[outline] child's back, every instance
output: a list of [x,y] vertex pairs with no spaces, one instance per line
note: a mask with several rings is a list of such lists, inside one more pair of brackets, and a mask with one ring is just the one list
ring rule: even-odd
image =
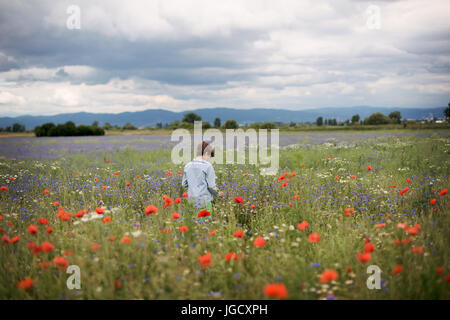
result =
[[210,162],[200,158],[195,158],[185,166],[182,183],[184,187],[188,187],[188,198],[194,202],[197,207],[206,208],[213,199],[213,197],[218,195],[218,191],[215,180],[215,172]]

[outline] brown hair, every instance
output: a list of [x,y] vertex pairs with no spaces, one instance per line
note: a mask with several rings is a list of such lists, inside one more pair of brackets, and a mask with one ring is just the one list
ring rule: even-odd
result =
[[211,157],[214,157],[214,149],[208,142],[204,141],[202,141],[202,143],[198,145],[197,150],[197,156],[202,156],[206,153],[210,154]]

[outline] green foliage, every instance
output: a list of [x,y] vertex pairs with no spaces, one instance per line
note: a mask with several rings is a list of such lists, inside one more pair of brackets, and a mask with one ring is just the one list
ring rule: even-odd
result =
[[379,112],[376,112],[371,115],[364,120],[364,124],[367,125],[375,125],[388,124],[391,122],[390,118]]
[[35,127],[34,132],[37,137],[46,137],[69,136],[81,136],[100,135],[104,135],[104,129],[98,127],[83,125],[76,126],[73,122],[69,121],[64,124],[60,124],[56,125],[52,123],[47,123],[41,126]]
[[193,125],[195,121],[200,121],[202,120],[201,116],[198,115],[192,112],[191,112],[184,114],[182,121],[183,122],[192,123]]
[[401,115],[400,111],[394,111],[389,114],[389,118],[390,118],[392,123],[400,124],[401,122]]
[[318,126],[322,126],[323,124],[323,117],[318,117],[316,120],[316,125]]
[[224,128],[227,129],[237,129],[239,126],[235,120],[227,120],[224,125]]

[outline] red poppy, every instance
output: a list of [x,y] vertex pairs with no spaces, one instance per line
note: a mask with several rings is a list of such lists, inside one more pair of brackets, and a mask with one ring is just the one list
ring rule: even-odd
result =
[[131,238],[126,236],[125,236],[119,241],[122,243],[129,243],[131,242]]
[[312,243],[316,243],[320,242],[321,239],[318,233],[311,233],[308,237],[309,242]]
[[58,206],[59,204],[60,203],[56,201],[52,203],[54,206]]
[[239,196],[234,198],[235,203],[243,204],[243,198]]
[[187,226],[184,225],[179,228],[180,232],[185,232],[189,230]]
[[329,269],[325,270],[324,271],[320,276],[320,282],[322,283],[326,283],[337,280],[338,278],[338,273],[334,270],[327,270]]
[[132,184],[129,182],[127,182],[126,185],[128,187]]
[[352,179],[356,179],[356,176],[354,175],[351,176]]
[[148,205],[150,206],[147,206],[145,210],[145,214],[148,216],[150,214],[156,214],[158,212],[158,208],[152,205]]
[[411,250],[412,253],[419,254],[423,254],[423,248],[420,246],[415,246],[417,247],[412,247]]
[[203,269],[204,269],[212,265],[211,257],[211,253],[208,253],[204,255],[199,257],[198,260],[200,263]]
[[300,196],[299,198],[299,195],[295,195],[294,194],[293,199],[298,200],[299,200]]
[[366,170],[368,171],[372,170],[372,167],[370,166],[368,166]]
[[95,251],[101,246],[98,244],[93,244],[91,248],[94,252]]
[[118,279],[114,281],[114,287],[118,289],[122,288],[122,281],[119,279]]
[[430,205],[435,205],[437,201],[437,200],[438,199],[434,198],[430,200]]
[[32,241],[29,241],[27,244],[27,246],[31,252],[33,254],[37,254],[41,252],[42,250],[42,248]]
[[14,237],[10,239],[11,244],[12,243],[16,243],[20,240],[20,236],[14,236]]
[[398,193],[401,195],[402,195],[408,191],[409,191],[409,189],[411,188],[407,187],[405,188]]
[[41,245],[42,250],[46,252],[50,252],[51,251],[55,248],[51,243],[47,242],[43,242]]
[[441,266],[436,269],[436,273],[439,275],[442,275],[443,271],[443,267]]
[[82,210],[78,211],[75,215],[75,217],[80,218],[84,216],[84,215],[87,211],[87,208],[86,210]]
[[280,299],[285,299],[288,295],[288,291],[283,283],[271,283],[273,284],[269,284],[264,287],[264,294],[270,297],[276,297]]
[[49,194],[50,192],[50,190],[49,189],[45,189],[44,192],[44,194]]
[[371,260],[371,253],[369,252],[365,252],[363,253],[359,253],[358,252],[357,257],[361,262],[365,263]]
[[420,227],[415,226],[411,228],[407,228],[406,230],[408,234],[413,235],[417,235],[419,230],[420,230]]
[[172,214],[172,218],[175,220],[180,218],[180,214],[176,212],[175,212],[173,213]]
[[233,237],[238,238],[243,238],[244,236],[244,232],[240,230],[238,230],[234,233]]
[[264,246],[265,246],[266,242],[264,238],[262,237],[259,237],[255,238],[255,239],[253,243],[254,246],[260,248]]
[[448,193],[448,189],[446,188],[440,191],[440,196],[443,196],[447,194]]
[[203,210],[198,213],[198,217],[205,217],[210,216],[210,212],[206,210]]
[[253,209],[251,210],[255,209],[256,206],[253,204],[250,206],[250,209]]
[[17,283],[17,286],[19,290],[23,290],[28,291],[33,287],[34,280],[30,278],[26,278]]
[[39,225],[40,224],[48,225],[49,223],[49,221],[47,219],[43,218],[39,218],[38,221]]
[[410,180],[412,179],[408,178],[407,177],[406,182],[410,183],[412,181]]
[[1,186],[0,189],[0,191],[6,191],[9,189],[5,186]]
[[172,205],[173,200],[169,197],[167,195],[163,195],[163,198],[165,202],[164,207],[165,208],[166,208]]
[[180,199],[179,197],[175,199],[174,202],[176,204],[177,204],[181,203],[181,197]]
[[390,272],[393,274],[400,274],[403,270],[403,266],[401,265],[396,265],[392,271]]
[[297,225],[297,227],[299,230],[303,230],[307,228],[308,228],[309,225],[307,221],[303,221]]
[[376,228],[380,229],[378,228],[384,228],[386,225],[386,223],[380,223],[376,225]]
[[37,235],[38,231],[38,230],[37,226],[34,225],[30,225],[27,229],[28,233],[32,235]]
[[212,236],[214,236],[216,234],[217,230],[214,230],[208,233]]
[[112,220],[111,216],[106,216],[106,217],[102,219],[102,221],[104,224],[110,222],[112,222]]
[[104,214],[104,209],[102,208],[96,208],[96,213],[99,214]]
[[48,227],[46,230],[47,233],[50,234],[53,232],[53,228],[52,227]]
[[188,197],[188,193],[187,192],[183,192],[185,193],[182,193],[182,197],[188,198],[186,197]]
[[369,253],[374,251],[375,249],[375,245],[374,247],[373,243],[370,242],[368,243],[364,246],[364,250],[367,254],[369,251]]
[[59,268],[62,269],[66,269],[68,266],[68,261],[64,257],[58,256],[53,259],[54,264]]
[[10,240],[8,236],[7,235],[3,235],[1,239],[1,242],[5,244],[9,244],[10,242]]
[[238,255],[234,252],[230,252],[225,255],[225,260],[228,261],[232,260],[237,261],[241,258],[241,255]]

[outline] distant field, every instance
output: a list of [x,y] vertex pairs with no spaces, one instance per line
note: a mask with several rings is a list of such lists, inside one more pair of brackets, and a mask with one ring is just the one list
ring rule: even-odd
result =
[[[247,165],[215,165],[219,188],[226,192],[225,199],[216,201],[211,216],[198,217],[198,211],[183,198],[179,171],[184,169],[171,163],[169,136],[157,135],[54,138],[0,138],[0,194],[0,299],[250,299],[271,298],[303,299],[450,299],[450,238],[449,195],[444,193],[450,183],[450,131],[378,131],[368,132],[280,134],[280,173],[276,176],[260,176],[258,167]],[[81,271],[81,289],[69,290],[66,285],[68,265],[78,265]],[[377,265],[381,270],[381,289],[369,290],[366,286],[368,265]],[[266,285],[279,284],[278,296],[271,297]],[[157,206],[158,213],[145,214],[148,205]],[[168,205],[162,196],[168,196],[174,201]],[[243,198],[243,204],[234,201],[238,196]]]

